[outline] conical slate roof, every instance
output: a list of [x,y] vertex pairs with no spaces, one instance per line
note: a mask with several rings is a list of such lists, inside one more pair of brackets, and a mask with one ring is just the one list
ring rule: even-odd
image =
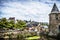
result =
[[54,13],[58,13],[59,11],[55,3],[54,4],[51,12]]

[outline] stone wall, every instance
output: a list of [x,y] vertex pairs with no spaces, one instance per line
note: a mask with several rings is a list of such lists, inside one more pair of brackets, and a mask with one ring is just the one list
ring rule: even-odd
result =
[[59,30],[60,20],[60,13],[50,13],[49,16],[49,31],[53,33],[56,33],[57,34]]

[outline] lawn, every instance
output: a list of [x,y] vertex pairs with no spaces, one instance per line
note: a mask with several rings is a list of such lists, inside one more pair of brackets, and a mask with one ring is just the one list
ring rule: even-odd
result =
[[39,36],[32,36],[34,37],[29,37],[25,39],[30,40],[38,39],[41,37]]

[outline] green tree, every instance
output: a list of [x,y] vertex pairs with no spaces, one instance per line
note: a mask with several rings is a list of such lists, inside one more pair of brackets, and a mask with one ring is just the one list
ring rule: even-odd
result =
[[15,27],[15,21],[14,20],[10,20],[7,28],[12,29]]
[[17,28],[24,28],[26,26],[26,22],[25,22],[21,20],[17,20],[16,27]]
[[0,28],[6,28],[8,24],[8,22],[6,18],[2,18],[1,20],[0,18]]
[[24,28],[26,26],[26,22],[25,22],[21,20],[17,20],[17,22],[16,22],[13,20],[9,20],[5,18],[1,18],[0,21],[0,28],[7,28],[10,29],[17,28],[21,29],[19,28]]

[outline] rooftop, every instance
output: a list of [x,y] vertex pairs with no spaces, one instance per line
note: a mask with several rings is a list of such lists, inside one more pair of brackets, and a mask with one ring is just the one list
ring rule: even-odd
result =
[[59,9],[57,8],[56,3],[54,3],[51,13],[59,13]]

